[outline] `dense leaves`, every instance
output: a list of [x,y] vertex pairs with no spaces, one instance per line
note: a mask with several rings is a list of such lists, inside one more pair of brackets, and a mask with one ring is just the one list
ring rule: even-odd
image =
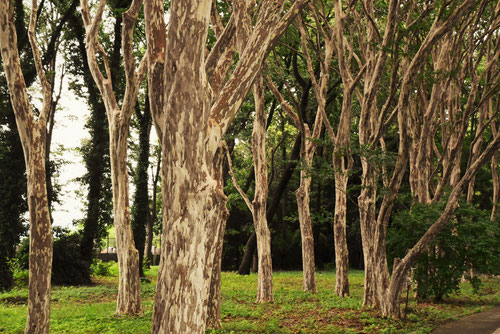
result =
[[[417,295],[422,298],[432,298],[440,300],[458,290],[463,276],[470,280],[476,291],[479,286],[480,280],[476,273],[489,274],[500,274],[500,258],[497,252],[500,247],[500,220],[490,221],[490,212],[466,203],[461,203],[454,216],[446,226],[433,241],[425,254],[420,257],[416,263],[413,278],[416,283]],[[388,248],[393,256],[401,257],[420,237],[439,216],[443,208],[443,203],[429,205],[415,204],[410,211],[402,211],[394,216],[392,227],[389,231]]]

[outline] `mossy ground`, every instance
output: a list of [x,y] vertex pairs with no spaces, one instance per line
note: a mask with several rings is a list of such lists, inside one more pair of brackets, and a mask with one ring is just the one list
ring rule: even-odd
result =
[[[350,271],[351,297],[339,298],[334,295],[335,276],[334,272],[317,272],[318,293],[314,295],[302,292],[302,272],[275,272],[274,277],[275,302],[271,304],[255,304],[257,275],[241,276],[231,273],[222,273],[222,329],[215,331],[208,330],[207,333],[427,333],[440,324],[487,308],[500,303],[500,279],[486,279],[478,295],[474,294],[468,282],[463,284],[460,291],[443,303],[418,302],[410,296],[405,320],[382,319],[374,309],[362,309],[363,283],[363,271]],[[115,333],[149,333],[151,329],[151,322],[157,266],[145,272],[152,282],[142,284],[144,315],[132,317],[118,317],[114,316],[117,287],[117,266],[112,269],[112,277],[95,277],[93,286],[73,287],[53,287],[51,317],[51,333],[94,333],[98,334]],[[23,332],[26,313],[27,288],[22,288],[0,294],[0,333],[12,334]]]

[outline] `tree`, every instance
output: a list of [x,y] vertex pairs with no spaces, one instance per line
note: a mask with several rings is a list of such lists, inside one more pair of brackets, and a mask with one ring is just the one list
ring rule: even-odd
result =
[[[152,121],[147,98],[142,112],[137,104],[135,112],[137,118],[139,130],[139,150],[137,158],[137,164],[134,176],[134,183],[136,187],[132,215],[132,226],[135,244],[139,253],[139,265],[140,277],[144,276],[143,269],[143,264],[146,241],[146,226],[152,222],[152,219],[149,204],[148,174],[150,150],[150,136]],[[152,230],[149,232],[151,236],[149,243],[152,242]],[[148,252],[150,253],[151,244],[150,243]]]
[[[26,170],[22,146],[17,129],[15,115],[12,111],[13,107],[9,99],[7,84],[3,75],[1,76],[0,119],[2,126],[0,133],[0,189],[1,194],[0,209],[0,242],[3,246],[0,252],[0,289],[10,288],[12,283],[11,271],[7,263],[14,256],[16,247],[19,242],[19,237],[26,231],[25,220],[22,216],[28,209],[25,199],[26,195]],[[49,73],[55,69],[55,58],[63,28],[69,18],[68,14],[78,1],[74,0],[65,7],[50,12],[50,17],[39,25],[44,31],[43,39],[47,43],[40,48],[45,51],[42,57],[42,64],[49,67]],[[36,79],[36,70],[30,47],[25,18],[24,6],[22,1],[16,1],[14,5],[14,23],[18,40],[17,46],[26,85],[30,87]],[[47,162],[47,180],[49,207],[51,199],[54,199],[56,192],[51,192],[51,179],[54,170]],[[49,161],[51,130],[52,126],[48,125],[47,130],[47,142],[46,157]],[[51,120],[50,124],[54,124],[54,111],[57,104],[57,97],[52,103]],[[49,15],[39,10],[37,15]]]
[[[91,19],[88,1],[81,0],[83,22],[86,28],[86,49],[90,70],[102,96],[106,110],[109,126],[111,174],[113,193],[113,204],[114,222],[116,233],[120,280],[117,301],[116,314],[137,314],[142,312],[141,294],[139,272],[139,255],[134,243],[131,225],[127,162],[127,142],[131,118],[136,104],[139,86],[142,81],[146,66],[145,57],[136,71],[133,46],[133,30],[143,1],[132,1],[130,9],[123,13],[122,48],[124,56],[126,79],[126,88],[121,109],[118,105],[113,88],[110,67],[103,48],[98,40],[98,29],[102,19],[106,1],[100,1],[94,20]],[[105,74],[100,69],[97,57],[98,52],[101,56],[104,64]]]
[[[223,136],[252,85],[269,48],[283,31],[305,2],[301,1],[295,2],[284,17],[280,18],[284,1],[263,1],[257,12],[256,24],[249,36],[248,43],[240,55],[238,63],[218,94],[213,97],[211,87],[221,83],[226,76],[214,77],[212,73],[217,73],[217,63],[234,34],[234,23],[226,25],[224,31],[206,58],[205,56],[207,35],[211,8],[211,0],[198,1],[172,2],[165,48],[156,48],[155,38],[161,37],[164,25],[160,1],[145,1],[145,14],[148,40],[149,74],[160,69],[164,70],[165,80],[160,82],[163,86],[164,104],[162,110],[151,110],[162,146],[162,187],[163,200],[162,260],[160,264],[153,316],[153,333],[204,333],[208,296],[216,250],[214,246],[220,236],[220,221],[226,218],[225,198],[218,173],[220,167],[213,164]],[[232,15],[244,15],[234,7]]]
[[[80,13],[75,10],[71,16],[72,23],[67,29],[66,38],[77,45],[68,48],[75,53],[66,53],[67,63],[71,63],[67,70],[75,77],[82,77],[85,88],[88,90],[88,94],[84,94],[82,89],[76,80],[71,84],[73,92],[86,98],[90,113],[86,125],[90,135],[90,141],[82,143],[80,150],[87,171],[80,181],[88,186],[86,211],[83,221],[83,228],[80,249],[81,257],[86,261],[88,274],[90,280],[90,266],[92,262],[96,240],[102,240],[106,232],[107,226],[112,220],[112,195],[110,175],[109,144],[108,126],[105,107],[96,85],[93,80],[88,63],[85,45],[85,28]],[[119,63],[120,59],[119,53],[113,52],[110,64]],[[118,73],[114,70],[116,66],[111,65],[111,76],[113,82],[117,82]],[[115,30],[121,29],[121,21],[117,20]],[[116,37],[113,45],[120,44]],[[119,55],[115,61],[115,54]]]
[[38,47],[35,33],[37,14],[37,0],[32,1],[29,30],[28,34],[36,67],[36,71],[42,87],[43,105],[37,118],[31,108],[21,66],[17,45],[17,36],[14,24],[12,20],[14,7],[12,1],[5,0],[0,2],[0,25],[3,31],[0,37],[0,46],[4,69],[15,115],[19,134],[23,148],[27,172],[27,192],[30,222],[30,248],[29,269],[30,275],[28,291],[28,312],[25,333],[49,333],[49,327],[52,255],[52,230],[47,195],[45,158],[47,123],[52,100],[52,83],[47,79]]
[[[469,183],[482,165],[489,160],[500,144],[500,137],[496,136],[474,162],[470,164],[461,178],[460,172],[453,174],[456,169],[453,163],[448,164],[442,173],[445,179],[454,175],[455,181],[450,182],[452,189],[447,201],[445,208],[440,216],[401,260],[395,260],[392,275],[388,272],[385,243],[387,228],[394,204],[406,171],[408,161],[409,137],[417,138],[422,142],[426,142],[433,132],[429,130],[429,109],[424,109],[427,115],[422,119],[418,119],[411,98],[415,89],[415,77],[422,68],[433,50],[446,35],[461,25],[468,26],[467,21],[482,16],[467,16],[464,22],[465,14],[476,8],[477,2],[465,0],[450,7],[446,4],[438,9],[437,15],[431,16],[432,20],[424,34],[419,31],[418,46],[410,44],[415,36],[406,36],[405,56],[400,63],[398,58],[391,59],[392,64],[388,94],[381,95],[379,90],[383,69],[386,65],[390,47],[398,47],[400,39],[396,39],[396,21],[398,16],[406,15],[406,25],[411,28],[421,23],[435,8],[431,6],[424,7],[422,12],[418,6],[400,7],[396,0],[389,2],[385,33],[382,37],[375,24],[363,25],[358,12],[353,8],[348,8],[360,27],[366,27],[366,38],[359,38],[369,43],[362,46],[367,60],[361,103],[361,111],[359,129],[359,146],[374,149],[379,141],[383,147],[382,136],[388,122],[397,116],[399,137],[398,154],[392,177],[384,180],[385,189],[380,205],[376,205],[377,189],[377,169],[368,155],[361,155],[363,171],[361,194],[358,199],[362,232],[365,261],[365,294],[364,305],[376,305],[380,308],[382,315],[398,317],[400,312],[399,301],[404,281],[418,256],[424,252],[436,235],[446,224],[453,215],[464,187]],[[457,158],[468,122],[458,121],[454,123],[454,138],[449,140],[452,147],[448,154],[449,162]],[[479,100],[479,104],[473,103],[477,96],[473,89],[470,97],[462,108],[464,112],[460,114],[468,118],[492,95],[488,92]],[[393,111],[385,121],[396,88],[398,69],[401,64],[399,95]],[[370,0],[363,11],[371,23],[374,13],[374,5]],[[433,197],[439,197],[443,192],[446,182],[441,179]],[[453,90],[453,98],[443,99],[443,95],[436,101],[464,101],[456,97],[457,90]],[[419,135],[411,135],[415,128],[415,124],[419,124]],[[376,99],[383,96],[384,100],[380,110]],[[481,12],[487,2],[483,1],[477,8]],[[399,56],[399,51],[390,53],[392,57]],[[381,42],[383,46],[375,48],[376,43]],[[454,111],[447,106],[449,112]],[[419,159],[427,163],[427,159]]]

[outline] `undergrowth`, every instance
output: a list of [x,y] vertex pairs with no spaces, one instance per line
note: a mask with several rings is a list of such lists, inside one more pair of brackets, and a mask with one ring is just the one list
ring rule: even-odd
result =
[[[257,275],[241,276],[231,273],[222,273],[222,329],[206,331],[209,333],[398,333],[428,333],[437,326],[447,321],[480,311],[500,303],[500,279],[485,279],[479,294],[475,294],[469,283],[463,283],[459,291],[448,298],[444,303],[418,302],[410,296],[407,308],[402,298],[402,307],[405,311],[405,319],[399,320],[383,319],[375,309],[362,309],[363,287],[363,272],[352,270],[350,274],[350,297],[340,298],[334,295],[335,277],[334,272],[317,272],[318,294],[310,294],[302,291],[302,272],[275,272],[274,277],[274,288],[275,302],[268,304],[255,304],[256,294]],[[109,267],[109,276],[99,276],[94,278],[93,285],[76,287],[54,286],[52,294],[51,325],[51,333],[94,333],[98,334],[115,333],[150,333],[157,266],[145,272],[151,282],[142,283],[144,315],[130,317],[118,317],[114,316],[118,276],[117,265]],[[0,294],[0,333],[14,334],[23,333],[27,307],[27,288],[22,288]]]

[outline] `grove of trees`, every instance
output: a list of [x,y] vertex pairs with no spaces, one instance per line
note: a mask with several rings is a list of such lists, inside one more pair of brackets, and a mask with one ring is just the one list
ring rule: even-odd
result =
[[[29,291],[26,333],[49,333],[53,240],[53,203],[65,201],[58,196],[57,163],[51,159],[51,137],[59,115],[63,113],[61,94],[66,81],[69,92],[87,101],[88,117],[84,125],[91,136],[79,148],[87,171],[79,180],[84,186],[85,219],[75,222],[74,237],[66,239],[77,244],[84,278],[77,284],[90,283],[91,264],[110,225],[115,227],[119,268],[119,284],[116,311],[118,315],[142,314],[141,285],[142,268],[153,261],[151,249],[155,235],[162,241],[152,321],[152,333],[204,333],[207,328],[220,328],[221,270],[258,271],[256,303],[274,302],[272,273],[277,269],[303,269],[303,291],[316,294],[315,270],[330,266],[336,269],[335,295],[349,297],[349,268],[363,268],[365,272],[363,307],[377,308],[383,317],[401,317],[400,299],[407,280],[414,274],[420,297],[444,297],[465,274],[476,284],[475,272],[500,274],[500,258],[491,251],[500,246],[498,151],[500,144],[500,1],[482,0],[427,1],[321,0],[44,0],[40,1],[0,0],[0,195],[0,290],[12,288],[16,248],[22,236],[29,234]],[[453,267],[456,272],[441,291],[424,279]]]

